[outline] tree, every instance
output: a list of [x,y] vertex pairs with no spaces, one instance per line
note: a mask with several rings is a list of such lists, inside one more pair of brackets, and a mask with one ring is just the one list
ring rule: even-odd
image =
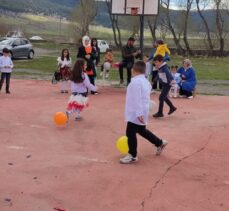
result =
[[172,34],[174,40],[175,46],[176,44],[178,54],[182,54],[184,53],[184,49],[182,47],[180,43],[180,39],[178,38],[174,27],[173,26],[170,16],[170,5],[171,1],[169,0],[161,0],[161,4],[164,8],[165,18],[166,21],[163,23],[166,24]]
[[181,0],[181,6],[183,3],[184,11],[185,11],[184,14],[184,27],[183,36],[183,40],[185,44],[188,54],[193,55],[193,53],[189,44],[188,39],[188,23],[189,17],[193,2],[193,0]]
[[76,31],[77,32],[79,33],[81,37],[85,35],[89,35],[89,27],[91,23],[95,18],[97,14],[97,4],[95,0],[80,0],[78,5],[73,9],[72,16],[72,20],[77,23],[75,27]]
[[205,7],[209,5],[210,1],[208,0],[202,0],[201,3],[203,5],[203,9],[201,9],[200,8],[200,0],[196,0],[196,4],[198,13],[200,16],[200,17],[202,20],[206,31],[209,51],[209,55],[212,55],[213,53],[214,46],[213,45],[210,32],[209,26],[207,21],[203,14],[202,10],[204,10]]
[[118,21],[118,17],[117,15],[113,15],[112,12],[111,4],[110,0],[106,0],[106,3],[108,11],[109,17],[111,22],[112,28],[114,39],[115,44],[117,47],[121,47],[122,46],[121,35],[121,34]]
[[156,37],[156,33],[157,25],[158,17],[156,16],[157,17],[149,18],[148,16],[147,23],[148,24],[152,37],[154,42],[158,39]]
[[224,44],[225,46],[224,37],[227,35],[224,35],[224,25],[225,27],[224,23],[225,23],[222,12],[223,12],[223,1],[221,0],[214,0],[215,7],[216,11],[216,20],[217,34],[219,42],[220,49],[219,50],[219,56],[223,56],[224,50]]

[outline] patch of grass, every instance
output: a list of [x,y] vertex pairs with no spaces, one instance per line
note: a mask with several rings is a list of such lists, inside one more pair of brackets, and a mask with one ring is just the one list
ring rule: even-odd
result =
[[[193,66],[196,71],[197,79],[202,80],[229,80],[229,62],[228,58],[204,58],[206,57],[201,58],[197,58],[193,57],[194,58],[190,58]],[[177,64],[175,65],[181,66],[183,59],[184,58],[175,56],[177,57],[172,56],[170,61],[169,64],[172,65]]]
[[57,68],[57,63],[56,58],[52,57],[51,57],[45,56],[47,57],[35,58],[32,60],[15,60],[13,61],[15,66],[15,71],[16,73],[16,69],[27,69],[32,71],[33,70],[38,70],[42,73],[53,73]]

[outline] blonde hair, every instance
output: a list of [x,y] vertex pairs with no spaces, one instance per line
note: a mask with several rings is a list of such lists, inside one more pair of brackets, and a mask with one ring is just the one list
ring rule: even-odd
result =
[[192,67],[192,63],[190,59],[185,59],[184,58],[183,63],[185,63],[189,66],[187,67]]

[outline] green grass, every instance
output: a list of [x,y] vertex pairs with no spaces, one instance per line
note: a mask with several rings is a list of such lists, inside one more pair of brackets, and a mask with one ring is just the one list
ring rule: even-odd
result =
[[56,58],[52,57],[51,57],[45,56],[47,57],[35,58],[32,60],[14,60],[15,71],[16,73],[16,69],[27,69],[32,71],[33,70],[37,70],[44,73],[53,73],[57,68],[57,63]]
[[[198,81],[199,80],[229,80],[229,60],[226,58],[190,58],[192,61],[194,69],[195,68]],[[53,73],[56,69],[57,62],[56,61],[56,57],[52,56],[46,56],[44,57],[39,58],[35,58],[32,60],[14,60],[15,68],[16,69],[38,70],[41,73]],[[171,60],[168,65],[176,65],[180,66],[182,62],[183,58],[181,57],[176,56],[172,56]],[[112,69],[110,72],[110,79],[113,80],[118,80],[119,78],[117,69]],[[114,53],[115,62],[120,61],[121,57],[120,53],[116,50]],[[71,53],[73,61],[75,53]],[[101,58],[101,62],[103,61],[103,57],[104,55],[102,53]],[[98,73],[100,72],[100,68],[98,68]],[[59,46],[59,49],[63,48],[61,47]],[[98,78],[100,78],[99,75]]]

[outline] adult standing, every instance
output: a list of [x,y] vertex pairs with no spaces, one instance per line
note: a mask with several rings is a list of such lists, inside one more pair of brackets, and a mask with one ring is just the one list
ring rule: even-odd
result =
[[[82,44],[79,48],[78,51],[77,58],[82,58],[86,60],[86,65],[87,65],[86,69],[86,73],[88,76],[91,84],[95,85],[95,75],[96,77],[95,65],[94,61],[96,60],[96,54],[95,47],[94,49],[91,45],[91,41],[89,37],[88,36],[84,36],[82,39]],[[97,92],[91,91],[91,94],[97,94]]]
[[134,46],[135,39],[132,37],[130,37],[127,42],[127,43],[122,49],[122,60],[119,65],[120,85],[124,83],[123,76],[123,68],[126,67],[127,71],[127,86],[130,83],[131,79],[131,70],[133,66],[135,58],[139,57],[141,53],[141,51],[136,49]]
[[100,50],[98,46],[98,43],[96,38],[92,38],[91,41],[91,45],[95,52],[95,58],[94,62],[95,66],[94,65],[95,69],[94,67],[94,74],[96,78],[97,72],[96,74],[98,63],[99,65],[100,59]]
[[179,68],[177,72],[181,74],[182,82],[181,80],[180,89],[180,95],[183,96],[184,96],[190,99],[193,98],[193,91],[195,90],[196,84],[197,83],[195,71],[193,67],[192,68],[192,64],[191,60],[187,59],[186,58],[183,62],[183,67]]

